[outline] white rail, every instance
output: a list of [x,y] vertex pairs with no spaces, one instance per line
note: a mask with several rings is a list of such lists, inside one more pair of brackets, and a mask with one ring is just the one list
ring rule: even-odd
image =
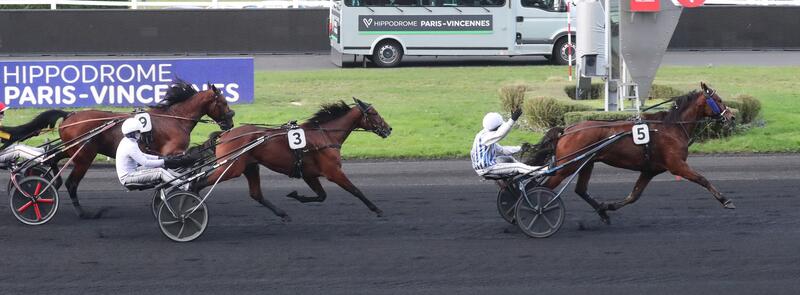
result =
[[0,0],[0,5],[50,5],[50,9],[58,9],[58,5],[112,6],[122,8],[138,9],[143,8],[172,8],[176,9],[199,8],[204,9],[208,8],[231,9],[251,8],[255,9],[262,8],[292,8],[315,7],[331,7],[331,0],[277,0],[255,1],[231,1],[233,2],[215,0],[183,2],[167,2],[134,0],[124,1],[99,1],[77,0]]

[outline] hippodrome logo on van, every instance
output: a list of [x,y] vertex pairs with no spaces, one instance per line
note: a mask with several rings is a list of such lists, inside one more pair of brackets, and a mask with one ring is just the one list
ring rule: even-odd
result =
[[253,81],[253,58],[223,58],[203,59],[140,60],[81,60],[59,61],[24,61],[0,62],[0,92],[3,96],[3,102],[13,107],[83,107],[100,105],[111,106],[138,106],[151,105],[159,102],[166,92],[171,81],[177,77],[192,83],[197,90],[206,90],[208,81],[220,89],[230,103],[252,103],[254,90]]
[[491,33],[493,26],[492,15],[361,15],[359,18],[359,31],[363,34],[388,33],[411,34],[417,33],[421,34],[452,33]]

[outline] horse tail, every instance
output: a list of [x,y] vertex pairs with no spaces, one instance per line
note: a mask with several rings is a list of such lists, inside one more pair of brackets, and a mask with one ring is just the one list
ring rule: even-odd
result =
[[25,140],[31,137],[38,135],[41,130],[47,128],[54,128],[59,119],[66,117],[71,113],[60,110],[48,110],[37,115],[34,119],[27,123],[18,126],[0,127],[0,131],[10,134],[10,139],[6,140],[4,147],[12,143]]
[[539,166],[545,165],[548,159],[555,155],[556,148],[560,137],[564,130],[562,127],[555,127],[548,130],[542,138],[539,143],[529,148],[531,151],[527,152],[531,154],[525,161],[526,165]]

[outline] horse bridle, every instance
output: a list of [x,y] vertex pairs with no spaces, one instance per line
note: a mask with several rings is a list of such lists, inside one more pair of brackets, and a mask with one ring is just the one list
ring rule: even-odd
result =
[[714,100],[713,96],[714,96],[716,91],[715,90],[709,91],[704,90],[703,92],[705,97],[706,103],[712,109],[713,115],[715,119],[720,119],[724,121],[725,121],[724,114],[729,111],[729,109],[726,105],[724,109],[721,109],[718,103]]
[[[382,137],[388,136],[389,132],[387,129],[380,126],[367,119],[373,115],[378,115],[378,112],[369,112],[374,109],[371,105],[367,105],[369,106],[365,109],[360,106],[359,105],[359,109],[362,113],[362,126],[367,126],[372,129],[374,129],[371,131]],[[355,128],[350,128],[353,129]]]
[[[231,125],[229,129],[233,127],[233,118],[236,112],[231,109],[229,109],[229,111],[224,113],[222,119],[218,121],[218,120],[212,118],[216,124],[223,128],[224,129],[225,120],[226,121],[230,121]],[[215,99],[222,99],[224,100],[225,98],[221,96],[221,93],[215,93],[214,96]],[[218,104],[217,100],[213,103]]]

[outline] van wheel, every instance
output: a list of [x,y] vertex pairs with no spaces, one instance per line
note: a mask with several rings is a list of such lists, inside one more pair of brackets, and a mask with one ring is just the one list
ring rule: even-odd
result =
[[371,60],[376,66],[381,67],[393,67],[397,66],[401,62],[403,55],[403,50],[399,43],[391,40],[387,40],[380,43],[376,46],[371,58]]
[[[551,63],[558,65],[567,65],[568,63],[569,44],[567,42],[567,37],[561,37],[555,44],[553,48],[553,53],[550,58]],[[572,50],[573,60],[573,65],[575,60],[575,43],[573,38]]]

